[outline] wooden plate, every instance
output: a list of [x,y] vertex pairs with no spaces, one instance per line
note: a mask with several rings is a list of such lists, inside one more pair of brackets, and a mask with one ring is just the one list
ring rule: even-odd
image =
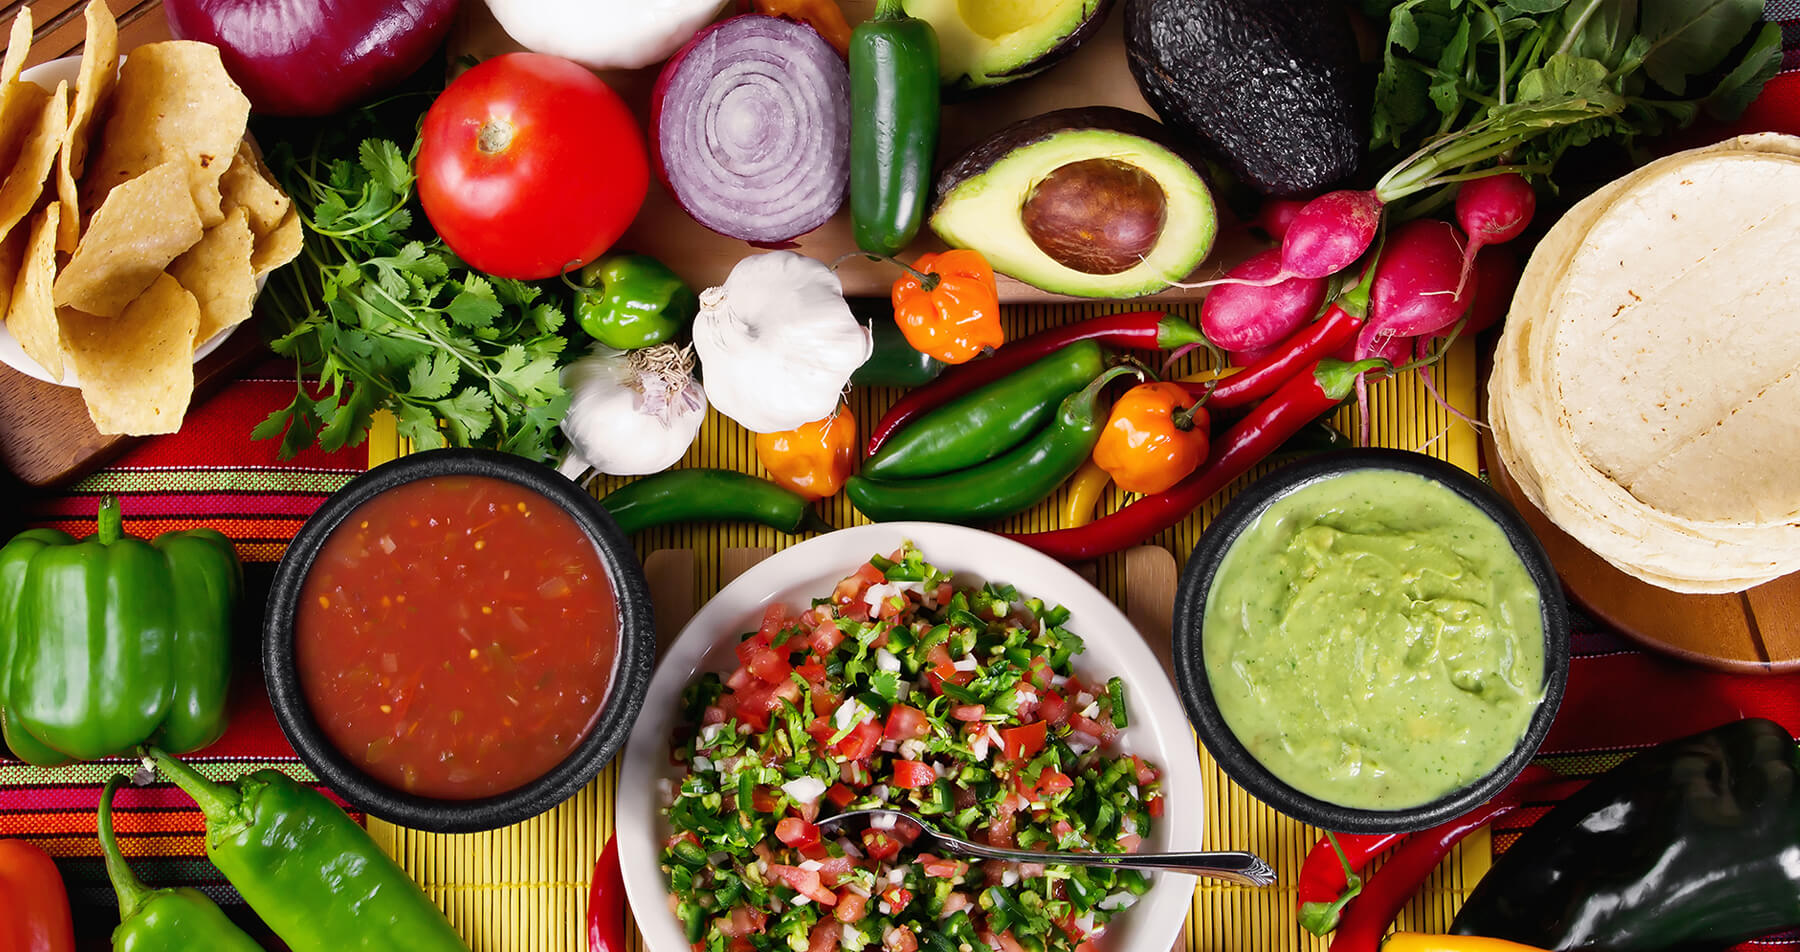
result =
[[1484,459],[1493,486],[1520,511],[1545,546],[1570,598],[1597,621],[1645,646],[1706,667],[1738,673],[1767,674],[1800,671],[1800,574],[1790,575],[1742,593],[1723,595],[1682,595],[1649,584],[1625,574],[1558,528],[1527,498],[1501,462],[1490,438],[1483,438]]

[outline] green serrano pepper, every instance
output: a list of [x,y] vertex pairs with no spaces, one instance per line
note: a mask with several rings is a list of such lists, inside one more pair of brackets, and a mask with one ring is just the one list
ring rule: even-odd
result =
[[256,770],[233,784],[216,784],[158,749],[149,750],[158,770],[197,803],[206,820],[206,855],[271,930],[294,952],[350,952],[403,949],[415,952],[467,952],[468,948],[438,909],[398,865],[379,848],[364,829],[318,791],[274,770]]
[[636,480],[616,490],[600,500],[622,530],[628,534],[670,523],[698,521],[755,522],[792,535],[805,531],[828,531],[832,528],[817,515],[807,500],[766,480],[742,473],[719,469],[693,468],[668,471]]
[[886,255],[896,255],[912,241],[921,225],[930,191],[940,121],[938,40],[929,22],[908,16],[899,0],[880,0],[872,17],[853,31],[849,56],[852,111],[850,197],[854,238],[863,251]]
[[1081,390],[1063,398],[1054,420],[1037,435],[1006,454],[981,465],[945,475],[906,481],[882,481],[858,475],[850,478],[845,486],[848,497],[859,511],[875,521],[922,520],[969,524],[995,520],[1027,509],[1043,501],[1084,463],[1098,440],[1104,424],[1098,414],[1100,390],[1112,379],[1134,371],[1124,366],[1109,369]]
[[1104,368],[1104,353],[1095,341],[1081,341],[1064,347],[1015,372],[934,408],[891,437],[862,467],[865,476],[889,480],[915,478],[943,474],[980,464],[1012,449],[1038,431],[1055,414],[1061,401],[1093,380]]

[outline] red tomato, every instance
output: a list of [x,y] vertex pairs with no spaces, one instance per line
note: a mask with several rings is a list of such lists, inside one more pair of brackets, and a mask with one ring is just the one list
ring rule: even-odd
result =
[[777,684],[788,681],[792,668],[781,650],[770,648],[764,648],[755,653],[748,662],[749,670],[762,680],[771,684]]
[[886,831],[866,830],[862,834],[864,851],[869,859],[878,862],[884,861],[897,856],[902,846],[900,841]]
[[926,737],[930,734],[930,725],[927,717],[922,710],[904,704],[896,704],[891,709],[885,727],[885,738],[901,741]]
[[1067,723],[1072,707],[1062,695],[1054,691],[1047,691],[1040,695],[1040,700],[1036,712],[1041,719],[1055,726],[1060,727]]
[[873,755],[882,737],[882,728],[876,721],[865,721],[858,725],[837,744],[836,750],[850,761],[862,761]]
[[765,928],[767,914],[741,904],[732,908],[729,917],[718,920],[720,932],[728,938],[737,938],[759,933]]
[[924,763],[907,760],[894,760],[893,765],[893,785],[905,789],[914,789],[929,786],[936,780],[936,774],[932,767]]
[[1008,760],[1029,760],[1043,749],[1047,736],[1047,726],[1043,721],[1012,728],[1004,728],[999,731],[1002,741],[1003,757]]
[[835,894],[823,886],[819,872],[805,870],[798,867],[776,864],[771,864],[769,870],[777,879],[797,892],[823,905],[834,905],[838,899]]
[[953,718],[959,721],[970,723],[981,721],[985,713],[985,706],[978,704],[952,706],[950,713]]
[[1073,731],[1085,734],[1098,739],[1102,745],[1108,744],[1118,735],[1119,731],[1110,718],[1099,720],[1090,719],[1078,713],[1071,716],[1070,725]]
[[840,783],[834,783],[826,792],[825,797],[840,809],[846,807],[855,797],[854,791]]
[[832,919],[824,919],[816,924],[811,931],[809,937],[808,952],[836,952],[839,948],[841,932],[841,924]]
[[917,952],[918,947],[916,937],[910,928],[905,926],[896,926],[883,938],[885,952]]
[[789,847],[800,849],[817,844],[820,839],[819,830],[815,825],[797,817],[785,817],[776,824],[775,834],[778,839]]
[[489,59],[457,77],[433,103],[423,122],[417,166],[419,199],[433,227],[455,253],[475,269],[503,277],[531,280],[550,278],[586,264],[609,249],[634,219],[648,192],[649,165],[641,130],[620,97],[595,75],[572,61],[536,53],[511,53]]
[[853,892],[849,892],[840,897],[839,901],[834,910],[834,915],[837,920],[844,923],[853,923],[861,920],[866,912],[867,898]]

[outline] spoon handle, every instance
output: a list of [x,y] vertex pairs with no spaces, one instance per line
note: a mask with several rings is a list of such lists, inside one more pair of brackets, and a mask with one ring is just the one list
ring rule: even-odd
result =
[[1120,854],[1055,852],[1051,853],[1001,849],[944,837],[940,839],[946,851],[974,858],[1051,865],[1145,869],[1194,874],[1254,887],[1271,885],[1275,880],[1275,872],[1265,861],[1251,853],[1239,851],[1223,851]]

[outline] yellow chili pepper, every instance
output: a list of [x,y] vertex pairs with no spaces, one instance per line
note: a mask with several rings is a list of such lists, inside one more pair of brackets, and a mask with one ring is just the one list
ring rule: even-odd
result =
[[828,497],[837,493],[855,469],[858,453],[855,418],[841,402],[830,416],[793,430],[757,435],[755,443],[758,457],[773,482],[810,500]]
[[1399,932],[1388,937],[1382,947],[1382,952],[1545,952],[1540,948],[1504,940],[1477,936],[1445,935]]
[[1071,478],[1063,510],[1061,528],[1078,528],[1093,521],[1099,504],[1112,479],[1110,474],[1090,458]]
[[921,256],[908,272],[893,284],[891,296],[896,321],[910,346],[946,364],[962,364],[1006,342],[1001,324],[997,286],[992,268],[979,252],[959,249]]
[[1189,475],[1205,460],[1209,449],[1210,414],[1197,404],[1198,398],[1176,383],[1154,382],[1135,386],[1117,400],[1093,453],[1093,461],[1110,474],[1115,484],[1129,492],[1148,494],[1161,493]]

